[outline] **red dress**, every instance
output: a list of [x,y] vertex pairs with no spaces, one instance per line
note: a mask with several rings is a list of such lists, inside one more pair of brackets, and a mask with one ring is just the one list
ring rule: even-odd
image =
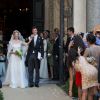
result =
[[82,86],[82,82],[81,73],[77,71],[76,70],[76,76],[75,74],[76,82],[75,80],[76,83],[77,88],[78,87]]

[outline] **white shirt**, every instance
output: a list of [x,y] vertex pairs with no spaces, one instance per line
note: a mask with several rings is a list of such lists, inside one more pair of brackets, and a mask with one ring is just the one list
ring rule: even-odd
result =
[[36,43],[38,35],[35,35],[34,38],[34,45],[35,47]]
[[71,37],[71,41],[73,39],[74,35],[72,35]]
[[55,42],[58,38],[58,35],[55,39]]

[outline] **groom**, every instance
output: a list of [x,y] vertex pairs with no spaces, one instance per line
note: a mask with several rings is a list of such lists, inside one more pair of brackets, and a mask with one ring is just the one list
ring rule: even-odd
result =
[[[31,41],[29,45],[27,54],[26,59],[26,65],[28,66],[29,80],[29,87],[34,87],[32,86],[39,87],[39,73],[40,65],[40,61],[43,57],[43,53],[44,55],[43,50],[43,42],[41,37],[37,35],[39,34],[37,34],[38,32],[36,27],[32,27],[32,34],[29,38]],[[36,73],[35,74],[35,84],[33,81],[34,70],[34,68]]]

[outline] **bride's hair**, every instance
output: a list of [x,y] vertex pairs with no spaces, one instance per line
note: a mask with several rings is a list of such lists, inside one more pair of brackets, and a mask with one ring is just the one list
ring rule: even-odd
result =
[[18,39],[20,39],[20,34],[21,34],[18,30],[14,30],[12,36],[13,34],[13,40],[14,38],[15,33],[18,33]]
[[14,34],[17,33],[18,33],[18,39],[22,41],[24,41],[24,39],[20,32],[18,30],[14,30],[10,40],[11,42],[14,38]]

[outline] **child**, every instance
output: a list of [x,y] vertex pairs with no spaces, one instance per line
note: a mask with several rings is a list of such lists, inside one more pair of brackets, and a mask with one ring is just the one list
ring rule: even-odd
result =
[[3,51],[1,47],[0,49],[0,88],[2,88],[2,84],[1,77],[5,75],[5,54],[4,56]]
[[3,50],[0,50],[0,77],[4,76],[5,74],[5,60],[6,62],[5,55],[3,54]]

